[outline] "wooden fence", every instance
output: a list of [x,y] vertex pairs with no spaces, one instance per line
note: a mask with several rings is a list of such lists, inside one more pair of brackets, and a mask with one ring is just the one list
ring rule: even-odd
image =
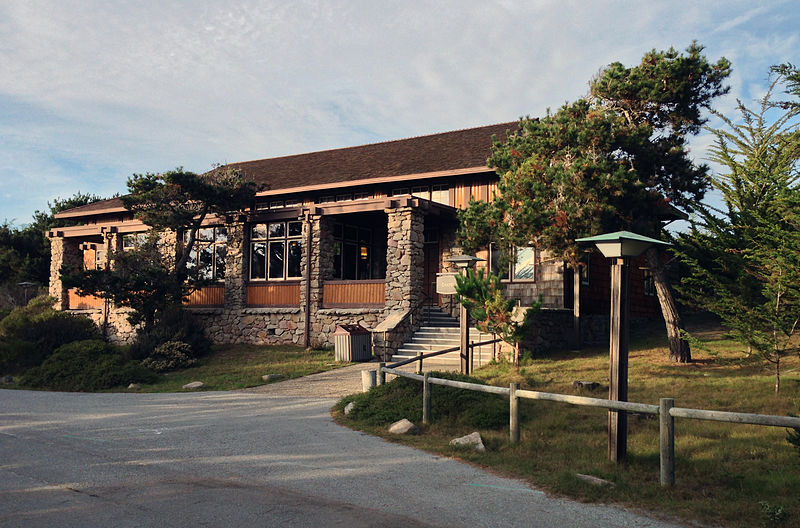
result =
[[378,280],[340,281],[326,281],[323,285],[323,307],[327,308],[370,307],[368,306],[382,307],[385,303],[385,280],[380,279]]
[[286,282],[284,283],[252,283],[247,285],[247,307],[290,307],[299,306],[300,302],[300,282]]
[[423,382],[423,424],[429,424],[431,419],[431,394],[430,385],[439,385],[499,395],[509,398],[509,414],[510,442],[515,443],[520,441],[519,418],[519,399],[544,400],[580,406],[603,408],[613,412],[632,412],[659,416],[660,456],[660,482],[662,486],[671,486],[675,484],[674,431],[674,418],[681,418],[766,426],[800,428],[800,418],[794,417],[706,410],[674,407],[674,398],[660,398],[660,405],[654,405],[526,390],[521,390],[518,383],[511,383],[509,388],[485,385],[431,377],[428,372],[423,375],[401,371],[388,367],[381,363],[377,375],[377,384],[385,384],[387,373],[417,380]]

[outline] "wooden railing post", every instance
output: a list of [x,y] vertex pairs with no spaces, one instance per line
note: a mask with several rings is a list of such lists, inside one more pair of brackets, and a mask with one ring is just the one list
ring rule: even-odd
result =
[[670,398],[661,398],[659,408],[660,442],[660,482],[662,487],[666,487],[673,486],[675,482],[674,457],[674,419],[670,414],[670,410],[674,405],[674,399]]
[[422,374],[423,370],[423,351],[418,351],[417,356],[418,354],[418,361],[417,374]]
[[431,406],[431,385],[429,382],[429,373],[425,373],[423,380],[423,397],[422,416],[422,420],[423,424],[430,424]]
[[387,365],[383,362],[380,362],[379,365],[377,376],[377,385],[384,385],[386,382],[386,374],[383,370],[383,368]]
[[469,351],[469,359],[468,374],[472,375],[474,368],[474,358],[475,344],[474,340],[470,342]]
[[519,420],[519,398],[515,392],[520,388],[520,383],[510,383],[509,388],[509,404],[510,426],[510,442],[513,444],[519,443],[520,439]]

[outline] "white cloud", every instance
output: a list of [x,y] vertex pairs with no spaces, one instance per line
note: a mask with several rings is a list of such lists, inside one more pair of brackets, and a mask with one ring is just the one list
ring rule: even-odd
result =
[[516,119],[524,114],[536,115],[585,94],[590,77],[611,60],[634,64],[645,50],[673,46],[684,49],[694,38],[707,45],[707,56],[734,58],[733,94],[719,106],[730,110],[736,95],[752,97],[770,64],[797,58],[800,45],[796,32],[798,17],[786,2],[755,9],[742,0],[719,6],[709,0],[676,7],[671,3],[502,1],[380,2],[147,1],[127,3],[97,1],[9,0],[0,7],[0,110],[23,109],[0,124],[2,135],[13,134],[12,153],[0,153],[0,193],[7,193],[8,182],[23,175],[37,187],[36,202],[21,196],[0,201],[0,215],[24,220],[34,208],[45,207],[46,193],[122,189],[129,173],[162,170],[178,165],[202,171],[215,162],[243,160],[358,144]]

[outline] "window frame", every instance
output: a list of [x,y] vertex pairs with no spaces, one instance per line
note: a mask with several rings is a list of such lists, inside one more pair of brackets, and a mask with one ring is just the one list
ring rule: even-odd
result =
[[[302,235],[303,231],[302,221],[296,220],[276,220],[278,221],[261,222],[248,224],[249,239],[248,243],[249,251],[248,282],[277,282],[294,281],[302,279],[303,251]],[[258,256],[263,259],[263,276],[253,277],[254,251],[256,246],[263,246],[263,254]],[[280,260],[280,275],[276,274],[273,276],[275,264]],[[273,253],[273,247],[277,247],[282,244],[280,255]],[[263,226],[263,235],[254,236],[259,226]],[[292,248],[299,248],[299,255],[292,254]],[[295,234],[291,233],[298,224],[300,233]],[[297,275],[288,275],[291,269],[297,269]],[[290,263],[290,257],[298,259],[296,263]],[[283,225],[279,232],[277,228],[279,225]]]
[[[223,225],[215,225],[213,226],[203,226],[198,229],[190,254],[187,261],[187,274],[196,280],[206,280],[220,283],[224,283],[227,272],[227,227]],[[211,257],[211,272],[210,277],[200,277],[201,269],[198,261],[202,250],[209,249]],[[224,250],[223,256],[221,261],[223,264],[221,277],[219,271],[219,265],[220,261],[218,256],[220,250]],[[205,239],[201,238],[201,232],[211,229],[211,235],[210,239]],[[185,245],[188,241],[189,230],[182,233],[181,242]]]

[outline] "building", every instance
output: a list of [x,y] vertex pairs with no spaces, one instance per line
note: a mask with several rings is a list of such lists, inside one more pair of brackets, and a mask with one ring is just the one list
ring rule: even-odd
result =
[[[196,272],[219,283],[193,293],[186,304],[203,324],[208,336],[217,343],[293,344],[318,346],[332,343],[332,334],[338,323],[360,323],[391,348],[397,348],[420,323],[422,306],[433,303],[454,312],[451,297],[436,295],[436,273],[456,272],[446,259],[459,251],[455,243],[458,208],[466,207],[471,197],[481,200],[492,200],[499,177],[486,164],[493,136],[501,140],[518,128],[516,121],[469,129],[347,148],[230,164],[241,170],[246,178],[266,186],[245,215],[209,219],[198,237]],[[52,244],[50,294],[58,299],[60,309],[81,311],[105,327],[113,341],[128,342],[134,333],[125,320],[125,309],[106,306],[101,299],[80,296],[62,286],[59,271],[63,265],[101,268],[107,264],[109,252],[134,247],[147,227],[126,210],[119,199],[110,199],[58,213],[57,217],[74,221],[80,225],[52,230],[48,235]],[[519,249],[506,279],[508,294],[527,304],[541,295],[552,319],[548,330],[572,327],[573,281],[564,263],[549,258],[533,247]],[[608,314],[608,265],[596,254],[580,282],[581,312],[590,315]],[[632,306],[641,315],[659,315],[658,304],[641,270],[634,266],[632,277]],[[604,316],[599,318],[601,329],[585,324],[588,334],[605,332]],[[491,266],[492,254],[488,250],[479,255]],[[168,243],[181,243],[178,233]]]

